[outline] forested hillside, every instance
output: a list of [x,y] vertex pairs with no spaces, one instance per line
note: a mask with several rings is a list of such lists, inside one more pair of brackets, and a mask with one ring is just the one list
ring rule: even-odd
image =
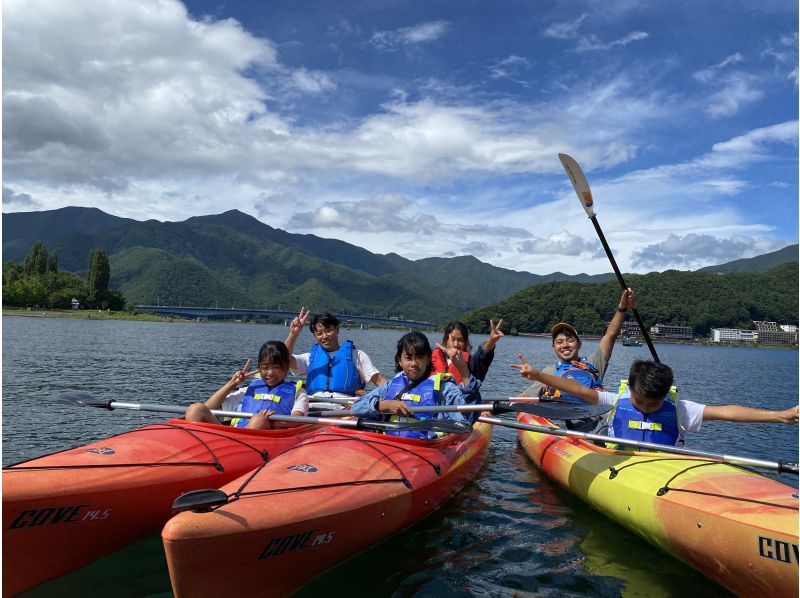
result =
[[[658,323],[691,326],[696,336],[707,336],[714,327],[753,328],[753,319],[797,324],[798,318],[798,262],[789,262],[763,273],[739,272],[723,274],[671,271],[641,275],[626,275],[626,282],[634,289],[638,310],[647,326]],[[620,288],[616,280],[599,284],[564,282],[545,283],[525,289],[498,303],[471,311],[463,317],[466,324],[475,332],[488,332],[488,319],[502,318],[512,328],[519,332],[545,332],[556,323],[563,321],[573,324],[580,333],[601,335],[618,304]]]

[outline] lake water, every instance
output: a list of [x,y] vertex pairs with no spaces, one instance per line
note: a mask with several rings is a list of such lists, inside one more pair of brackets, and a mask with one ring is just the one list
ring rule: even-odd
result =
[[[685,596],[689,587],[695,595],[725,596],[727,592],[698,573],[667,556],[595,512],[541,475],[517,446],[515,431],[497,426],[486,465],[473,482],[432,517],[319,578],[301,593],[307,596],[325,594],[451,596],[484,595]],[[207,398],[268,339],[285,339],[286,327],[235,323],[164,323],[24,317],[3,317],[2,460],[4,465],[101,438],[165,418],[162,414],[73,408],[53,403],[51,396],[66,390],[82,390],[102,399],[184,405]],[[798,395],[798,357],[796,351],[672,345],[656,345],[661,360],[673,368],[681,397],[709,404],[736,403],[775,409],[795,405]],[[171,596],[160,540],[157,536],[28,593],[32,596]],[[689,447],[770,459],[798,460],[798,426],[709,422],[689,440]],[[481,394],[487,399],[512,396],[527,385],[509,365],[520,352],[539,367],[554,361],[548,338],[506,337],[501,340]],[[340,334],[368,352],[377,368],[390,375],[399,331],[353,329]],[[605,380],[608,387],[615,385],[635,358],[649,359],[647,348],[617,345]],[[296,346],[297,352],[309,349],[312,338],[306,330]],[[583,354],[591,353],[598,343],[586,340]],[[797,477],[782,475],[782,482],[797,486]],[[238,568],[220,569],[222,575],[242,574]],[[431,342],[442,340],[439,333],[430,333]],[[487,337],[473,336],[473,346]]]

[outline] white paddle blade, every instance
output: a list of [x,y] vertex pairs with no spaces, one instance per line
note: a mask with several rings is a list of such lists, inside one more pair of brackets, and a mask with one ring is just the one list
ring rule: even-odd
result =
[[569,177],[573,187],[583,207],[589,218],[594,217],[593,202],[592,194],[585,176],[579,164],[570,156],[566,154],[559,153],[558,157]]

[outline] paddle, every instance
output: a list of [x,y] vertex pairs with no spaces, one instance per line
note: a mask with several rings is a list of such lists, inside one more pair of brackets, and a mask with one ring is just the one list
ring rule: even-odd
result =
[[[561,401],[553,401],[539,402],[535,404],[524,404],[493,401],[495,402],[469,405],[450,405],[411,407],[412,412],[419,413],[468,412],[474,412],[491,411],[492,413],[521,412],[539,416],[554,420],[575,420],[600,416],[611,410],[612,405],[584,405]],[[319,414],[322,417],[344,417],[351,414],[348,410],[343,411],[325,411]]]
[[[275,414],[268,417],[270,421],[327,425],[382,431],[391,430],[424,431],[459,434],[467,434],[471,432],[471,426],[466,422],[442,419],[402,422],[388,422],[370,421],[361,419],[343,420],[331,418],[282,415]],[[60,403],[89,407],[103,408],[108,410],[121,409],[170,413],[183,415],[187,407],[155,404],[146,404],[128,403],[110,400],[99,400],[84,392],[69,392],[57,395],[54,400]],[[210,410],[215,416],[227,418],[251,418],[257,414],[234,411]]]
[[[571,181],[573,187],[586,213],[592,222],[607,256],[610,262],[623,291],[628,288],[619,269],[594,213],[592,194],[585,176],[581,168],[573,158],[566,154],[558,153],[559,158]],[[631,309],[655,362],[660,361],[644,323],[636,308]]]
[[682,448],[674,446],[664,445],[649,442],[624,439],[584,432],[523,423],[495,418],[480,416],[477,421],[495,425],[559,436],[580,438],[591,441],[597,441],[674,454],[707,458],[727,463],[775,470],[786,473],[799,474],[798,464],[781,461],[771,461]]

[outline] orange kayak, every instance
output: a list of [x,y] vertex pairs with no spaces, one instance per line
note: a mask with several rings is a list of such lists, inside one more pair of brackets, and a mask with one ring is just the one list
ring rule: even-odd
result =
[[[740,596],[795,596],[798,588],[798,490],[741,467],[701,458],[662,453],[609,450],[583,440],[520,430],[517,437],[525,452],[544,473],[596,509],[667,553],[688,564]],[[520,413],[518,422],[551,427],[550,420]]]
[[40,457],[3,468],[3,596],[13,595],[85,565],[104,555],[158,532],[171,515],[171,504],[179,494],[194,489],[221,486],[286,450],[318,429],[316,425],[273,431],[258,431],[175,419],[162,424],[154,424],[79,447]]
[[[210,512],[183,512],[168,521],[162,533],[170,576],[176,596],[284,596],[300,588],[313,578],[347,558],[403,530],[433,512],[475,476],[485,460],[492,426],[478,423],[469,435],[449,435],[437,440],[409,439],[362,431],[327,428],[289,450],[252,473],[219,489],[228,496],[228,503]],[[235,572],[221,574],[230,563],[236,563]]]

